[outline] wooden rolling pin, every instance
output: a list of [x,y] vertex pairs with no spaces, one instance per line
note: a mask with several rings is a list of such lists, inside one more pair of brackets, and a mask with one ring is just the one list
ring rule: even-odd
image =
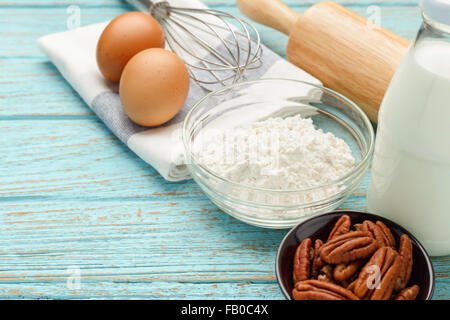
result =
[[393,33],[376,25],[359,15],[334,2],[322,2],[312,6],[301,15],[293,11],[280,0],[237,0],[238,6],[243,13],[253,20],[278,30],[290,36],[287,47],[287,59],[323,82],[324,85],[344,95],[352,100],[362,108],[373,122],[377,122],[378,109],[392,77],[409,45],[408,41]]

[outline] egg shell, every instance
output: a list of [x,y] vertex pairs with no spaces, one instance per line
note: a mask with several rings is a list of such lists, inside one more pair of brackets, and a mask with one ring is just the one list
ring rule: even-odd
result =
[[113,19],[106,27],[98,40],[96,53],[97,63],[100,70],[104,77],[109,80],[115,82],[119,81],[124,67],[127,63],[134,55],[143,50],[156,47],[160,48],[164,48],[164,36],[163,31],[157,20],[147,14],[140,12],[127,12]]
[[158,126],[172,119],[179,111],[182,107],[188,95],[190,83],[188,71],[184,63],[176,54],[164,49],[153,48],[142,51],[134,56],[128,63],[123,71],[119,87],[119,93],[123,108],[125,112],[131,120],[140,125],[145,126]]

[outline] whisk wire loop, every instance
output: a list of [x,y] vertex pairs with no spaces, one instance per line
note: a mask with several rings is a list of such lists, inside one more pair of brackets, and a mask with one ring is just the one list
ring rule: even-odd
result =
[[247,70],[254,70],[260,68],[262,64],[261,58],[262,48],[259,34],[255,27],[249,23],[228,13],[212,9],[208,9],[173,7],[166,1],[154,3],[148,0],[138,0],[149,5],[149,12],[162,26],[169,48],[184,60],[191,78],[208,91],[217,89],[216,85],[230,85],[242,80]]

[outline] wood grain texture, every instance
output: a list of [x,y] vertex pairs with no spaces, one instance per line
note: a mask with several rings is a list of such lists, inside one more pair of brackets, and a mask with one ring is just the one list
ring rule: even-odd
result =
[[384,95],[393,76],[409,46],[409,42],[386,29],[380,28],[348,9],[333,2],[324,2],[309,9],[297,19],[290,34],[290,38],[287,47],[287,56],[290,61],[319,79],[326,86],[344,95],[359,105],[372,122],[376,123],[378,119],[378,111]]
[[[121,299],[125,298],[260,299],[283,299],[275,280],[274,263],[277,247],[287,230],[266,230],[244,224],[223,213],[207,199],[193,182],[168,183],[112,135],[70,87],[36,47],[36,38],[47,33],[66,30],[67,5],[80,5],[83,25],[108,20],[130,8],[121,1],[106,0],[0,1],[0,191],[0,298],[59,298],[68,299],[91,298]],[[414,35],[421,21],[414,1],[389,1],[349,0],[340,2],[361,14],[366,14],[367,7],[373,4],[381,5],[382,25],[409,39]],[[432,260],[437,276],[435,298],[450,299],[450,256]],[[264,43],[284,56],[287,38],[272,30],[258,25]],[[343,205],[344,209],[366,210],[365,192],[369,181],[367,176],[363,183]],[[67,285],[70,266],[80,267],[82,280],[80,289],[70,289]],[[233,1],[207,0],[208,5],[241,16]],[[288,0],[288,4],[297,12],[303,12],[312,1]]]
[[280,0],[237,0],[236,3],[241,12],[247,17],[253,21],[277,30],[287,35],[290,34],[295,22],[298,18],[298,14],[294,11],[286,4]]

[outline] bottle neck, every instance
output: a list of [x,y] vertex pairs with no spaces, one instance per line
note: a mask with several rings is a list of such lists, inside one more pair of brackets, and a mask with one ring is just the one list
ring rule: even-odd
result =
[[441,41],[445,42],[450,43],[450,26],[440,23],[430,18],[424,13],[422,11],[423,22],[421,27],[413,44],[415,47],[419,43],[425,41]]
[[444,24],[432,19],[429,17],[422,11],[423,23],[422,28],[432,33],[440,34],[442,36],[446,36],[450,37],[450,25],[448,25]]

